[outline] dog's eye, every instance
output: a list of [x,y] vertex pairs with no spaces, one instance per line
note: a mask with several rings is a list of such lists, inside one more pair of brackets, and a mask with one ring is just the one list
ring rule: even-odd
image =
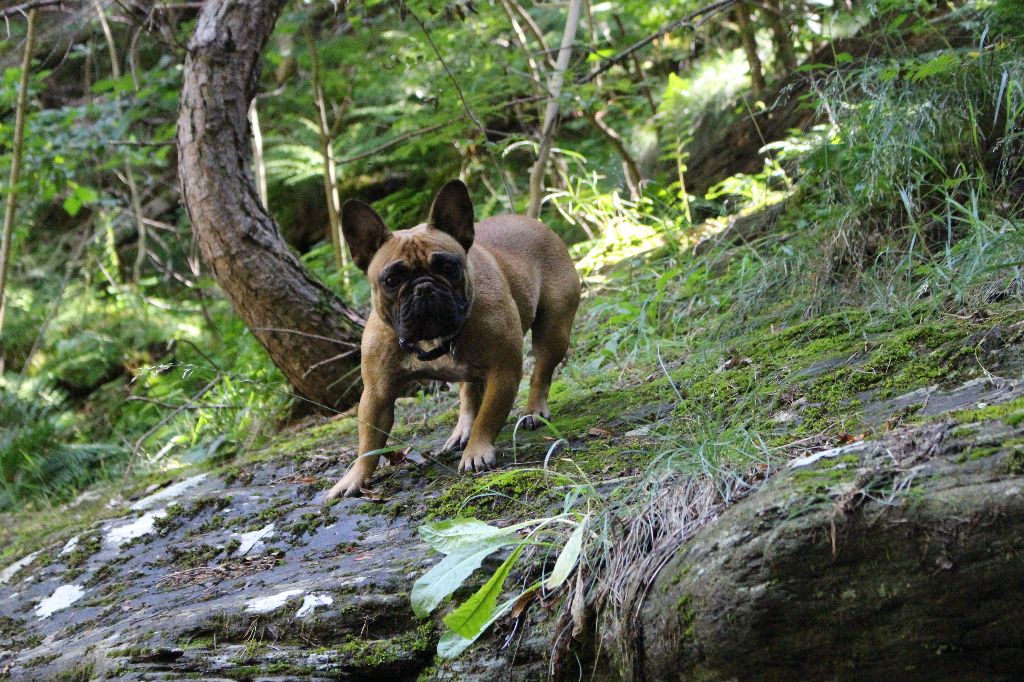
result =
[[401,277],[397,274],[391,274],[383,279],[383,285],[387,288],[392,289],[398,286],[401,282]]
[[460,279],[462,271],[461,267],[457,262],[447,261],[441,265],[441,274],[445,277],[452,280]]

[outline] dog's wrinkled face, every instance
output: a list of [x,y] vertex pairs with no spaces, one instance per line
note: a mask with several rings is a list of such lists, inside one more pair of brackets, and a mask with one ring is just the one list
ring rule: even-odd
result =
[[366,204],[356,201],[346,201],[342,213],[342,228],[355,263],[366,272],[371,285],[373,310],[394,329],[399,338],[411,343],[452,337],[462,329],[468,315],[472,294],[467,255],[473,239],[473,209],[467,190],[461,182],[453,181],[444,186],[435,198],[427,224],[392,233],[388,231],[381,218]]

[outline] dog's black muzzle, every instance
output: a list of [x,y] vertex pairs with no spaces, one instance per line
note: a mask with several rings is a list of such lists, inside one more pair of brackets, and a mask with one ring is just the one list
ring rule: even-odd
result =
[[435,359],[451,350],[451,343],[443,344],[433,351],[426,352],[413,345],[419,341],[443,339],[449,342],[457,336],[466,322],[468,310],[468,302],[464,292],[454,290],[446,283],[429,276],[421,276],[408,283],[400,296],[395,327],[402,348],[417,355],[422,360]]

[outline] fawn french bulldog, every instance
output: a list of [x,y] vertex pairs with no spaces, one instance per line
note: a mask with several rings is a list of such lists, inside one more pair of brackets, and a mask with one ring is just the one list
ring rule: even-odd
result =
[[426,223],[392,233],[369,204],[349,199],[342,208],[342,230],[355,264],[367,274],[371,287],[371,309],[361,342],[363,392],[359,405],[359,457],[327,497],[358,495],[377,466],[379,455],[362,456],[385,447],[394,419],[394,404],[405,382],[423,378],[460,383],[460,409],[457,423],[442,452],[462,448],[460,472],[484,471],[495,466],[495,440],[512,409],[522,374],[524,334],[531,329],[535,362],[523,425],[535,429],[550,416],[547,399],[554,369],[565,357],[581,290],[580,280],[563,241],[542,223],[524,216],[502,215],[475,222],[473,206],[466,185],[453,179],[436,194]]

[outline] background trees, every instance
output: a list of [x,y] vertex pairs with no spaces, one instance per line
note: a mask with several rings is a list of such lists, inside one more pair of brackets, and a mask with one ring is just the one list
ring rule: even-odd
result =
[[[541,215],[574,245],[586,268],[634,237],[623,226],[654,230],[671,243],[686,244],[718,217],[783,196],[809,196],[816,177],[825,183],[804,224],[841,226],[822,238],[827,257],[814,268],[821,281],[845,280],[851,268],[935,241],[939,185],[962,207],[983,175],[994,180],[978,195],[1016,210],[1019,165],[1013,61],[1015,16],[1002,2],[994,5],[880,2],[829,5],[787,2],[580,3],[576,30],[566,30],[571,3],[381,1],[285,3],[251,81],[182,88],[188,42],[196,32],[199,2],[35,1],[4,7],[5,32],[0,35],[0,155],[12,166],[18,93],[27,93],[20,181],[6,195],[16,201],[2,345],[3,506],[34,497],[68,497],[75,486],[55,486],[42,464],[60,456],[79,483],[122,472],[129,465],[229,455],[258,441],[290,408],[343,409],[358,391],[354,348],[367,287],[339,252],[332,197],[370,199],[394,227],[419,221],[436,186],[456,174],[469,180],[481,215],[528,209],[532,166],[543,201]],[[908,151],[897,165],[844,127],[855,123],[895,144],[901,134],[890,113],[926,111],[931,96],[945,103],[919,128],[922,144],[939,145],[932,130],[968,130],[942,139],[964,146],[973,165]],[[195,98],[219,107],[230,127],[181,126]],[[252,154],[199,159],[195,141],[216,134]],[[216,233],[193,227],[177,190],[181,181],[194,210],[219,215]],[[21,67],[30,9],[37,11],[36,44],[28,74]],[[268,258],[248,261],[238,254],[255,242]],[[990,26],[978,57],[972,53],[980,35],[964,26]],[[179,178],[181,163],[208,173]],[[263,203],[280,228],[281,238],[261,212]],[[920,234],[894,229],[909,221]],[[231,176],[236,193],[217,182]],[[943,118],[953,108],[965,119]]]

